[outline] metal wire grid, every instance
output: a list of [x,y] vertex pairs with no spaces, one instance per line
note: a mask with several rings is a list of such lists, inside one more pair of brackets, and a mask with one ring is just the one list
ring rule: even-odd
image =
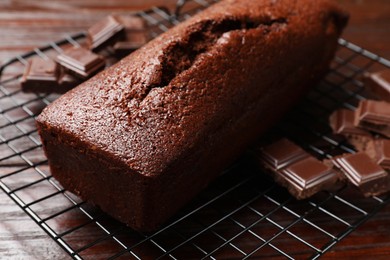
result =
[[[343,187],[331,192],[323,192],[306,201],[296,201],[283,189],[276,185],[257,168],[254,157],[246,155],[200,195],[164,227],[155,233],[149,234],[136,233],[65,190],[51,177],[35,126],[35,118],[43,108],[57,97],[56,95],[40,95],[21,92],[18,80],[29,57],[37,55],[46,59],[60,52],[68,45],[82,45],[85,34],[79,34],[28,53],[14,58],[3,65],[0,86],[0,187],[54,240],[75,259],[96,258],[97,251],[100,258],[115,259],[168,258],[172,259],[191,258],[241,258],[283,256],[289,259],[298,258],[318,258],[389,202],[389,196],[364,198],[353,188]],[[315,88],[295,110],[290,113],[274,131],[289,137],[320,158],[328,158],[334,155],[354,150],[341,137],[332,135],[327,122],[328,113],[341,106],[353,109],[358,100],[367,96],[359,77],[367,71],[390,67],[390,62],[344,40],[340,40],[340,49],[329,74],[323,82]],[[180,1],[173,17],[166,9],[156,7],[149,11],[139,13],[150,25],[153,35],[158,34],[215,1],[196,0],[192,1]]]

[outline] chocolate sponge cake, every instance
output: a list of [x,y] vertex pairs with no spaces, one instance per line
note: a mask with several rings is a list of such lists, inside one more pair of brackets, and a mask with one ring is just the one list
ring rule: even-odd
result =
[[325,74],[337,47],[337,40],[348,19],[348,15],[327,0],[227,0],[218,3],[160,36],[114,65],[64,95],[47,107],[37,119],[38,127],[53,175],[64,187],[99,207],[109,214],[136,230],[145,231],[154,230],[214,179],[257,138],[268,129],[314,84]]

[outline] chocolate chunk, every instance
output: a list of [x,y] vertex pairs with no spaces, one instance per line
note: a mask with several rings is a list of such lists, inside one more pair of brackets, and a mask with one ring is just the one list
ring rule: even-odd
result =
[[340,169],[345,175],[349,180],[349,181],[361,190],[365,196],[370,196],[379,195],[384,193],[390,190],[390,181],[389,174],[377,164],[365,153],[360,152],[355,154],[348,154],[333,158],[332,161],[336,167]]
[[146,24],[144,19],[138,16],[131,15],[118,15],[114,17],[123,25],[126,32],[143,31],[145,31],[146,27]]
[[389,69],[374,73],[369,73],[364,75],[363,82],[364,82],[366,87],[373,93],[382,100],[390,102],[390,69]]
[[81,81],[81,80],[74,76],[68,73],[64,70],[62,70],[58,80],[61,90],[63,90],[63,94],[64,93],[68,90],[73,88],[82,82]]
[[119,22],[115,16],[109,16],[104,19],[100,21],[88,29],[87,41],[89,48],[93,50],[97,50],[106,46],[112,44],[119,38],[123,35],[124,28],[123,24]]
[[278,177],[274,179],[280,184],[288,189],[290,193],[298,199],[304,199],[309,197],[322,190],[329,189],[337,183],[339,179],[338,175],[335,170],[314,158],[315,157],[308,157],[294,163],[280,171]]
[[332,188],[339,180],[339,176],[333,168],[319,161],[292,142],[285,138],[284,138],[261,149],[260,156],[260,162],[268,171],[277,183],[286,188],[292,195],[298,199],[304,199],[309,197],[322,190]]
[[359,128],[354,125],[355,119],[355,112],[351,110],[345,109],[341,109],[337,110],[333,113],[332,114],[329,119],[330,125],[333,130],[334,133],[341,134],[346,136],[351,135],[370,135],[370,133],[369,132]]
[[25,69],[24,73],[21,79],[21,86],[23,91],[28,92],[42,92],[46,93],[55,92],[58,90],[58,85],[57,81],[59,72],[57,64],[51,60],[45,60],[37,57],[30,60],[27,65]]
[[57,61],[65,68],[71,73],[82,78],[87,78],[91,76],[104,67],[105,63],[104,59],[88,50],[80,47],[74,47],[65,51],[61,54],[57,56]]
[[146,26],[145,22],[142,18],[135,16],[118,16],[118,20],[124,25],[125,30],[125,34],[124,39],[115,43],[113,47],[115,52],[117,56],[122,57],[129,54],[135,50],[139,48],[145,44],[150,40],[150,36],[148,31],[146,30]]
[[364,100],[360,102],[358,107],[356,111],[355,120],[355,125],[362,128],[385,136],[390,137],[390,103],[382,101]]
[[366,148],[366,153],[372,158],[382,167],[385,169],[390,170],[390,140],[381,138],[374,140],[370,142],[367,149]]
[[355,111],[350,110],[346,109],[339,109],[332,113],[332,114],[329,118],[329,122],[332,129],[334,133],[343,135],[347,139],[349,143],[353,145],[357,151],[365,151],[368,144],[370,142],[374,139],[370,132],[355,126]]
[[148,39],[144,32],[136,32],[132,34],[127,36],[126,41],[120,41],[114,44],[113,48],[115,52],[115,54],[121,57],[122,57],[129,54],[135,50],[141,47],[146,43],[148,42]]
[[291,164],[299,160],[309,156],[309,154],[303,150],[303,149],[287,139],[283,138],[278,141],[271,144],[261,149],[260,156],[260,160],[269,168],[273,170],[278,170]]

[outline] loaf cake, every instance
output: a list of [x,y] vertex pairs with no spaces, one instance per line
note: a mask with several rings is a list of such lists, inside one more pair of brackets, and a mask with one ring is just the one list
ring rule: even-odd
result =
[[348,19],[348,15],[328,0],[226,0],[218,3],[163,34],[109,68],[68,92],[46,108],[37,119],[38,128],[53,176],[68,190],[99,207],[104,211],[138,231],[151,231],[157,228],[214,179],[256,139],[279,120],[284,113],[312,86],[325,74],[337,48],[337,40]]

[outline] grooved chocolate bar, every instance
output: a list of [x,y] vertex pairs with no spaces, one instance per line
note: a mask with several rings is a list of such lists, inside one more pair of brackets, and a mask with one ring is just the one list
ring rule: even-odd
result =
[[21,79],[21,86],[23,91],[28,92],[54,92],[58,91],[58,84],[57,82],[59,71],[57,64],[51,60],[45,60],[37,57],[30,60],[27,65],[25,69],[24,73]]
[[332,161],[336,167],[342,171],[352,184],[353,184],[361,190],[365,196],[370,196],[379,195],[386,192],[390,191],[390,181],[389,174],[383,169],[379,166],[365,153],[360,152],[355,154],[347,154],[333,158]]
[[141,18],[136,16],[126,16],[117,16],[118,21],[124,26],[124,36],[121,40],[116,42],[113,46],[115,53],[120,57],[122,57],[129,54],[133,51],[139,48],[145,44],[150,40],[150,35],[146,29],[146,25],[145,20]]
[[378,97],[382,100],[390,102],[390,69],[386,69],[388,70],[385,70],[374,73],[365,74],[363,80],[364,83],[367,88]]
[[385,169],[390,170],[390,140],[388,139],[379,138],[379,139],[372,140],[369,144],[366,150],[367,154],[376,161],[379,165]]
[[93,53],[86,49],[79,47],[74,47],[65,51],[61,54],[57,56],[57,61],[71,73],[84,79],[90,77],[105,66],[105,60],[98,55]]
[[276,182],[287,189],[292,195],[298,199],[305,199],[324,189],[329,189],[337,183],[339,179],[337,172],[322,162],[316,159],[301,148],[287,139],[284,138],[261,149],[260,158],[260,163],[269,171]]
[[368,100],[362,100],[359,105],[356,111],[355,120],[355,125],[357,126],[376,133],[381,134],[387,137],[390,137],[390,103],[382,101]]
[[334,133],[345,135],[370,135],[370,133],[364,129],[358,128],[354,125],[355,121],[355,111],[350,110],[346,109],[341,109],[337,110],[333,113],[332,114],[329,119],[330,125],[333,130]]
[[122,32],[123,34],[124,29],[124,25],[118,21],[118,19],[114,16],[108,16],[94,25],[88,29],[87,41],[90,49],[95,50],[102,48],[108,45],[112,41],[119,37],[123,36]]

